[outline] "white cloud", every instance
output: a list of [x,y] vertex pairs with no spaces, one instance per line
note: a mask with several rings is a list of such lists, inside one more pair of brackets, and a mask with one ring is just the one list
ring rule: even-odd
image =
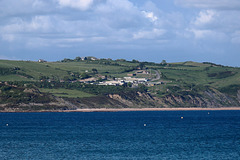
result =
[[146,18],[150,19],[153,23],[154,22],[159,19],[158,18],[158,17],[153,14],[155,13],[151,12],[142,11],[142,12]]
[[35,0],[31,2],[30,0],[31,4],[32,2],[32,7],[35,8],[41,8],[39,7],[43,8],[41,7],[46,7],[45,4],[46,6],[45,2],[44,2],[41,0]]
[[[195,38],[200,39],[209,35],[215,31],[214,33],[224,33],[229,27],[236,27],[234,30],[239,29],[239,23],[233,13],[230,16],[228,11],[219,15],[219,10],[207,9],[201,10],[196,17],[192,17],[193,14],[186,18],[183,12],[177,11],[164,11],[159,9],[158,6],[153,3],[148,2],[147,4],[137,5],[138,1],[122,0],[52,0],[51,2],[39,0],[25,0],[22,2],[30,8],[24,10],[32,10],[39,7],[44,10],[47,10],[47,4],[51,4],[49,7],[55,8],[48,14],[39,11],[29,15],[22,16],[22,10],[16,10],[14,16],[5,18],[7,19],[0,24],[0,36],[3,41],[13,42],[25,38],[27,42],[31,38],[42,38],[41,42],[47,39],[54,40],[59,43],[79,43],[84,41],[95,43],[112,41],[119,42],[126,42],[139,39],[147,39],[157,41],[163,34],[166,39],[170,40],[179,36],[179,33],[184,33],[189,39],[190,35],[194,35]],[[207,3],[207,1],[203,0],[203,2],[195,0],[186,0],[186,2]],[[76,8],[81,10],[84,12],[80,12],[64,7]],[[23,8],[17,1],[17,7],[13,8]],[[11,5],[5,2],[9,8]],[[188,27],[188,33],[184,30]],[[91,10],[86,11],[90,6]],[[76,36],[81,39],[76,40]],[[4,4],[1,0],[0,4]],[[13,0],[8,0],[12,3]],[[0,9],[5,8],[0,6]],[[64,37],[68,39],[63,40]],[[232,28],[228,30],[233,30]]]
[[133,3],[128,0],[106,0],[106,2],[101,4],[98,7],[97,5],[97,10],[100,12],[106,12],[104,13],[115,12],[117,9],[119,12],[119,9],[127,11],[130,11],[134,9],[135,8],[136,10],[136,8],[133,4]]
[[62,38],[64,39],[59,39],[58,42],[63,42],[66,43],[64,42],[70,43],[83,42],[84,40],[84,38]]
[[198,26],[206,24],[212,22],[214,19],[214,17],[216,14],[217,13],[212,10],[203,10],[205,11],[200,11],[200,12],[194,23],[194,24]]
[[133,39],[153,39],[161,36],[166,33],[166,31],[162,29],[158,29],[154,28],[153,30],[149,31],[140,31],[136,33],[133,34]]
[[51,20],[49,16],[36,16],[32,18],[31,21],[24,20],[20,18],[14,18],[11,22],[11,24],[8,24],[3,27],[1,27],[1,30],[6,33],[11,33],[28,32],[43,32],[50,31],[52,24]]
[[[23,40],[30,46],[34,46],[32,42],[27,42],[34,38],[43,46],[47,45],[52,39],[59,43],[76,43],[75,37],[83,38],[85,40],[89,42],[95,43],[111,41],[120,42],[126,42],[132,39],[134,34],[135,39],[143,39],[141,38],[153,39],[163,34],[161,29],[154,29],[159,27],[159,18],[154,14],[156,13],[147,8],[148,12],[144,11],[145,9],[135,5],[132,1],[128,0],[54,0],[50,3],[55,10],[51,10],[51,15],[44,12],[40,12],[28,15],[20,15],[8,18],[4,23],[0,24],[0,35],[2,40],[10,42]],[[30,9],[38,6],[43,8],[46,7],[45,1],[35,0],[32,3],[30,0],[26,0]],[[80,13],[75,10],[70,10],[64,7],[78,8],[76,9],[84,10]],[[90,6],[93,6],[91,10],[85,12]],[[16,11],[16,15],[23,12]],[[78,39],[79,44],[83,39]],[[67,37],[68,39],[63,40],[63,37]],[[65,15],[67,10],[69,14]],[[43,42],[46,41],[46,44]]]
[[130,1],[128,0],[106,0],[106,2],[102,3],[96,7],[96,10],[94,11],[95,17],[95,19],[98,25],[102,25],[99,27],[104,27],[107,29],[102,29],[108,32],[119,32],[119,30],[126,30],[130,31],[132,30],[136,30],[145,26],[147,24],[143,24],[146,22],[150,24],[150,23],[142,13],[141,10]]
[[189,32],[193,33],[195,38],[199,40],[203,39],[208,41],[211,42],[227,42],[229,40],[229,36],[227,35],[223,32],[207,29],[185,29]]
[[187,31],[189,31],[193,33],[196,39],[197,38],[198,39],[205,38],[212,34],[212,31],[210,30],[205,30],[191,29],[187,29]]
[[240,1],[238,0],[175,0],[175,2],[177,5],[181,5],[185,7],[191,7],[211,9],[211,8],[214,9],[240,9]]
[[0,14],[1,18],[5,16],[11,16],[15,17],[22,16],[29,16],[41,14],[45,14],[49,13],[55,9],[54,2],[52,2],[56,0],[22,0],[18,1],[14,0],[2,0],[4,1],[0,1]]
[[[194,20],[190,22],[187,27],[186,32],[190,32],[189,33],[194,35],[193,37],[196,39],[200,40],[202,39],[207,40],[213,42],[236,43],[238,43],[239,39],[238,34],[237,34],[240,29],[240,22],[237,17],[240,15],[240,11],[234,10],[211,10],[207,9],[209,10],[200,10],[198,15],[194,18],[193,17]],[[191,35],[190,37],[187,38],[191,38]]]
[[85,10],[90,9],[88,8],[92,5],[93,1],[94,0],[58,0],[60,6],[65,7],[69,7],[79,9],[84,11]]
[[52,25],[51,18],[48,16],[37,16],[33,18],[28,28],[30,30],[46,31],[48,31],[52,29],[53,23]]

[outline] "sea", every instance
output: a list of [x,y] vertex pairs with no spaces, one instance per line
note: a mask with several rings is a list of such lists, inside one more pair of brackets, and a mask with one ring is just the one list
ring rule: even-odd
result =
[[70,113],[0,113],[0,159],[4,160],[95,160],[176,160],[182,159],[187,160],[236,160],[240,159],[240,111],[231,111],[139,111],[117,112],[84,112]]

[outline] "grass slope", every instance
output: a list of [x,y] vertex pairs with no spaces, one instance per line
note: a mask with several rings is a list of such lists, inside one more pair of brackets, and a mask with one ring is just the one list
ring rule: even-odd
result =
[[62,89],[64,88],[55,89],[51,89],[41,88],[40,91],[44,93],[50,93],[54,95],[55,96],[60,97],[75,98],[82,98],[91,97],[95,96],[95,95],[84,92],[78,90]]
[[[16,74],[21,75],[26,77],[31,76],[30,78],[24,79],[29,81],[32,80],[39,80],[40,75],[41,76],[46,76],[50,78],[61,79],[63,79],[67,75],[68,77],[71,72],[78,73],[83,73],[87,71],[91,72],[93,68],[97,69],[99,74],[109,75],[110,74],[121,74],[126,68],[127,70],[127,66],[107,65],[100,64],[96,62],[64,62],[66,63],[60,62],[49,62],[41,63],[30,61],[18,61],[0,60],[0,68],[6,68],[10,69],[19,68],[19,71],[18,69]],[[16,76],[15,76],[11,74],[9,74],[10,76],[0,75],[0,81],[12,81],[13,79],[17,80]],[[10,77],[12,76],[10,75],[14,76],[15,77]]]
[[[128,73],[132,73],[136,72],[131,68],[139,66],[140,62],[122,61],[105,60],[89,61],[83,61],[77,62],[73,61],[65,62],[49,62],[41,63],[30,61],[18,61],[0,60],[0,69],[3,69],[2,74],[0,74],[0,81],[39,81],[39,77],[46,76],[52,79],[58,80],[62,79],[67,76],[71,77],[71,73],[76,73],[78,74],[85,73],[87,70],[91,75],[93,67],[98,70],[98,74],[110,76],[115,77],[125,77]],[[162,82],[166,82],[166,85],[149,88],[151,92],[158,92],[156,91],[166,92],[168,88],[172,86],[176,86],[183,90],[190,89],[193,85],[208,86],[213,87],[218,89],[225,88],[226,91],[227,86],[240,85],[240,68],[229,67],[218,65],[211,63],[200,63],[188,61],[187,62],[171,63],[164,65],[159,64],[150,62],[143,62],[150,72],[153,73],[152,78],[156,70],[161,74],[161,78],[157,81]],[[139,75],[139,77],[144,77],[148,78],[152,76],[146,75]]]

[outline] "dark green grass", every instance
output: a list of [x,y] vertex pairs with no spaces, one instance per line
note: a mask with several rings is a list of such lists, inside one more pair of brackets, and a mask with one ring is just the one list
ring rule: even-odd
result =
[[40,91],[46,93],[50,93],[54,95],[55,96],[60,97],[75,98],[80,98],[91,97],[95,96],[95,95],[87,93],[77,90],[65,89],[61,88],[57,89],[51,89],[41,88]]

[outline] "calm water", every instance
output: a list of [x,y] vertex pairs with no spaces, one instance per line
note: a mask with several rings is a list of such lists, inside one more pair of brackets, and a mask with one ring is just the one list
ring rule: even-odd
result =
[[0,159],[17,159],[15,160],[24,159],[70,159],[91,159],[162,159],[231,159],[235,160],[240,159],[240,111],[208,111],[194,111],[155,111],[153,112],[131,112],[73,113],[0,113]]

